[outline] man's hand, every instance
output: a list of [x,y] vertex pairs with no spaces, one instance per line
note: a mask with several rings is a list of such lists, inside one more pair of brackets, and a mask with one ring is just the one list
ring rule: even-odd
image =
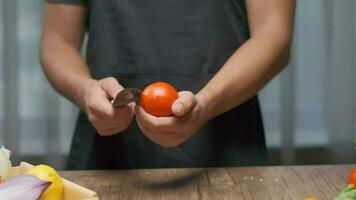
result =
[[115,78],[110,77],[92,82],[85,88],[85,108],[89,120],[96,129],[101,136],[107,136],[115,134],[124,131],[129,126],[133,118],[133,114],[134,102],[126,106],[118,108],[113,108],[111,101],[123,88]]
[[175,116],[169,117],[156,117],[149,114],[145,112],[143,108],[137,105],[136,104],[135,109],[136,119],[139,127],[142,131],[149,139],[158,144],[164,147],[173,147],[177,146],[181,144],[189,138],[205,123],[206,119],[203,113],[203,107],[199,101],[194,94],[188,91],[183,91],[179,93],[179,98],[174,102],[172,106],[172,110]]

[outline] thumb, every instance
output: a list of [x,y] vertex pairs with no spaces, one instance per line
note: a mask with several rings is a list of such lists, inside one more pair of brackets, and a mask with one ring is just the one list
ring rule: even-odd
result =
[[111,99],[114,99],[118,93],[122,90],[123,90],[123,88],[115,78],[111,77],[109,77],[99,80],[99,83],[103,89],[108,95]]
[[197,102],[195,95],[192,92],[188,91],[181,91],[183,92],[179,92],[179,98],[173,103],[172,107],[172,111],[174,115],[178,116],[182,116],[187,113],[189,112],[196,106]]

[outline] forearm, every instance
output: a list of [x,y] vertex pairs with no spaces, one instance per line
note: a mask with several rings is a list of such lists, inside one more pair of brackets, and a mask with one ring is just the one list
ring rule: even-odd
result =
[[59,35],[52,34],[49,36],[44,36],[43,40],[41,44],[41,60],[44,71],[48,79],[54,88],[63,95],[70,100],[79,106],[83,110],[85,110],[84,101],[84,92],[86,87],[88,87],[94,81],[91,77],[88,68],[82,58],[80,52],[78,48],[76,48]]
[[211,118],[223,113],[241,104],[253,96],[275,75],[285,66],[288,64],[290,43],[290,35],[286,34],[281,35],[270,33],[272,34],[261,34],[250,39],[241,46],[230,58],[216,75],[212,79],[197,95],[198,100],[201,101],[205,108],[207,117]]

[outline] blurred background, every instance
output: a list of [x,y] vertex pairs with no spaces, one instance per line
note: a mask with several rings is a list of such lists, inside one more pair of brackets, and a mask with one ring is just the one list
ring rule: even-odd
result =
[[[337,1],[333,0],[298,0],[291,61],[290,66],[270,82],[259,94],[263,111],[270,165],[345,163],[350,163],[356,161],[356,62],[356,1],[352,0]],[[74,126],[78,111],[76,107],[54,91],[48,83],[39,64],[38,47],[41,31],[44,0],[0,0],[0,145],[4,145],[13,151],[14,161],[25,160],[35,164],[45,162],[59,169],[63,168],[70,147]]]

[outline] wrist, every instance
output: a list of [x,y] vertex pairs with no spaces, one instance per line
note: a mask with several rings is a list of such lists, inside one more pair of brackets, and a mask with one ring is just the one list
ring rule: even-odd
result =
[[212,118],[213,118],[213,115],[210,103],[211,102],[208,96],[205,92],[202,91],[198,93],[197,92],[196,97],[197,101],[200,108],[200,117],[202,122],[204,123],[208,121]]
[[89,78],[82,81],[82,83],[78,89],[78,100],[77,102],[82,111],[87,112],[86,109],[86,102],[89,94],[91,89],[96,84],[98,84],[98,81],[94,79]]

